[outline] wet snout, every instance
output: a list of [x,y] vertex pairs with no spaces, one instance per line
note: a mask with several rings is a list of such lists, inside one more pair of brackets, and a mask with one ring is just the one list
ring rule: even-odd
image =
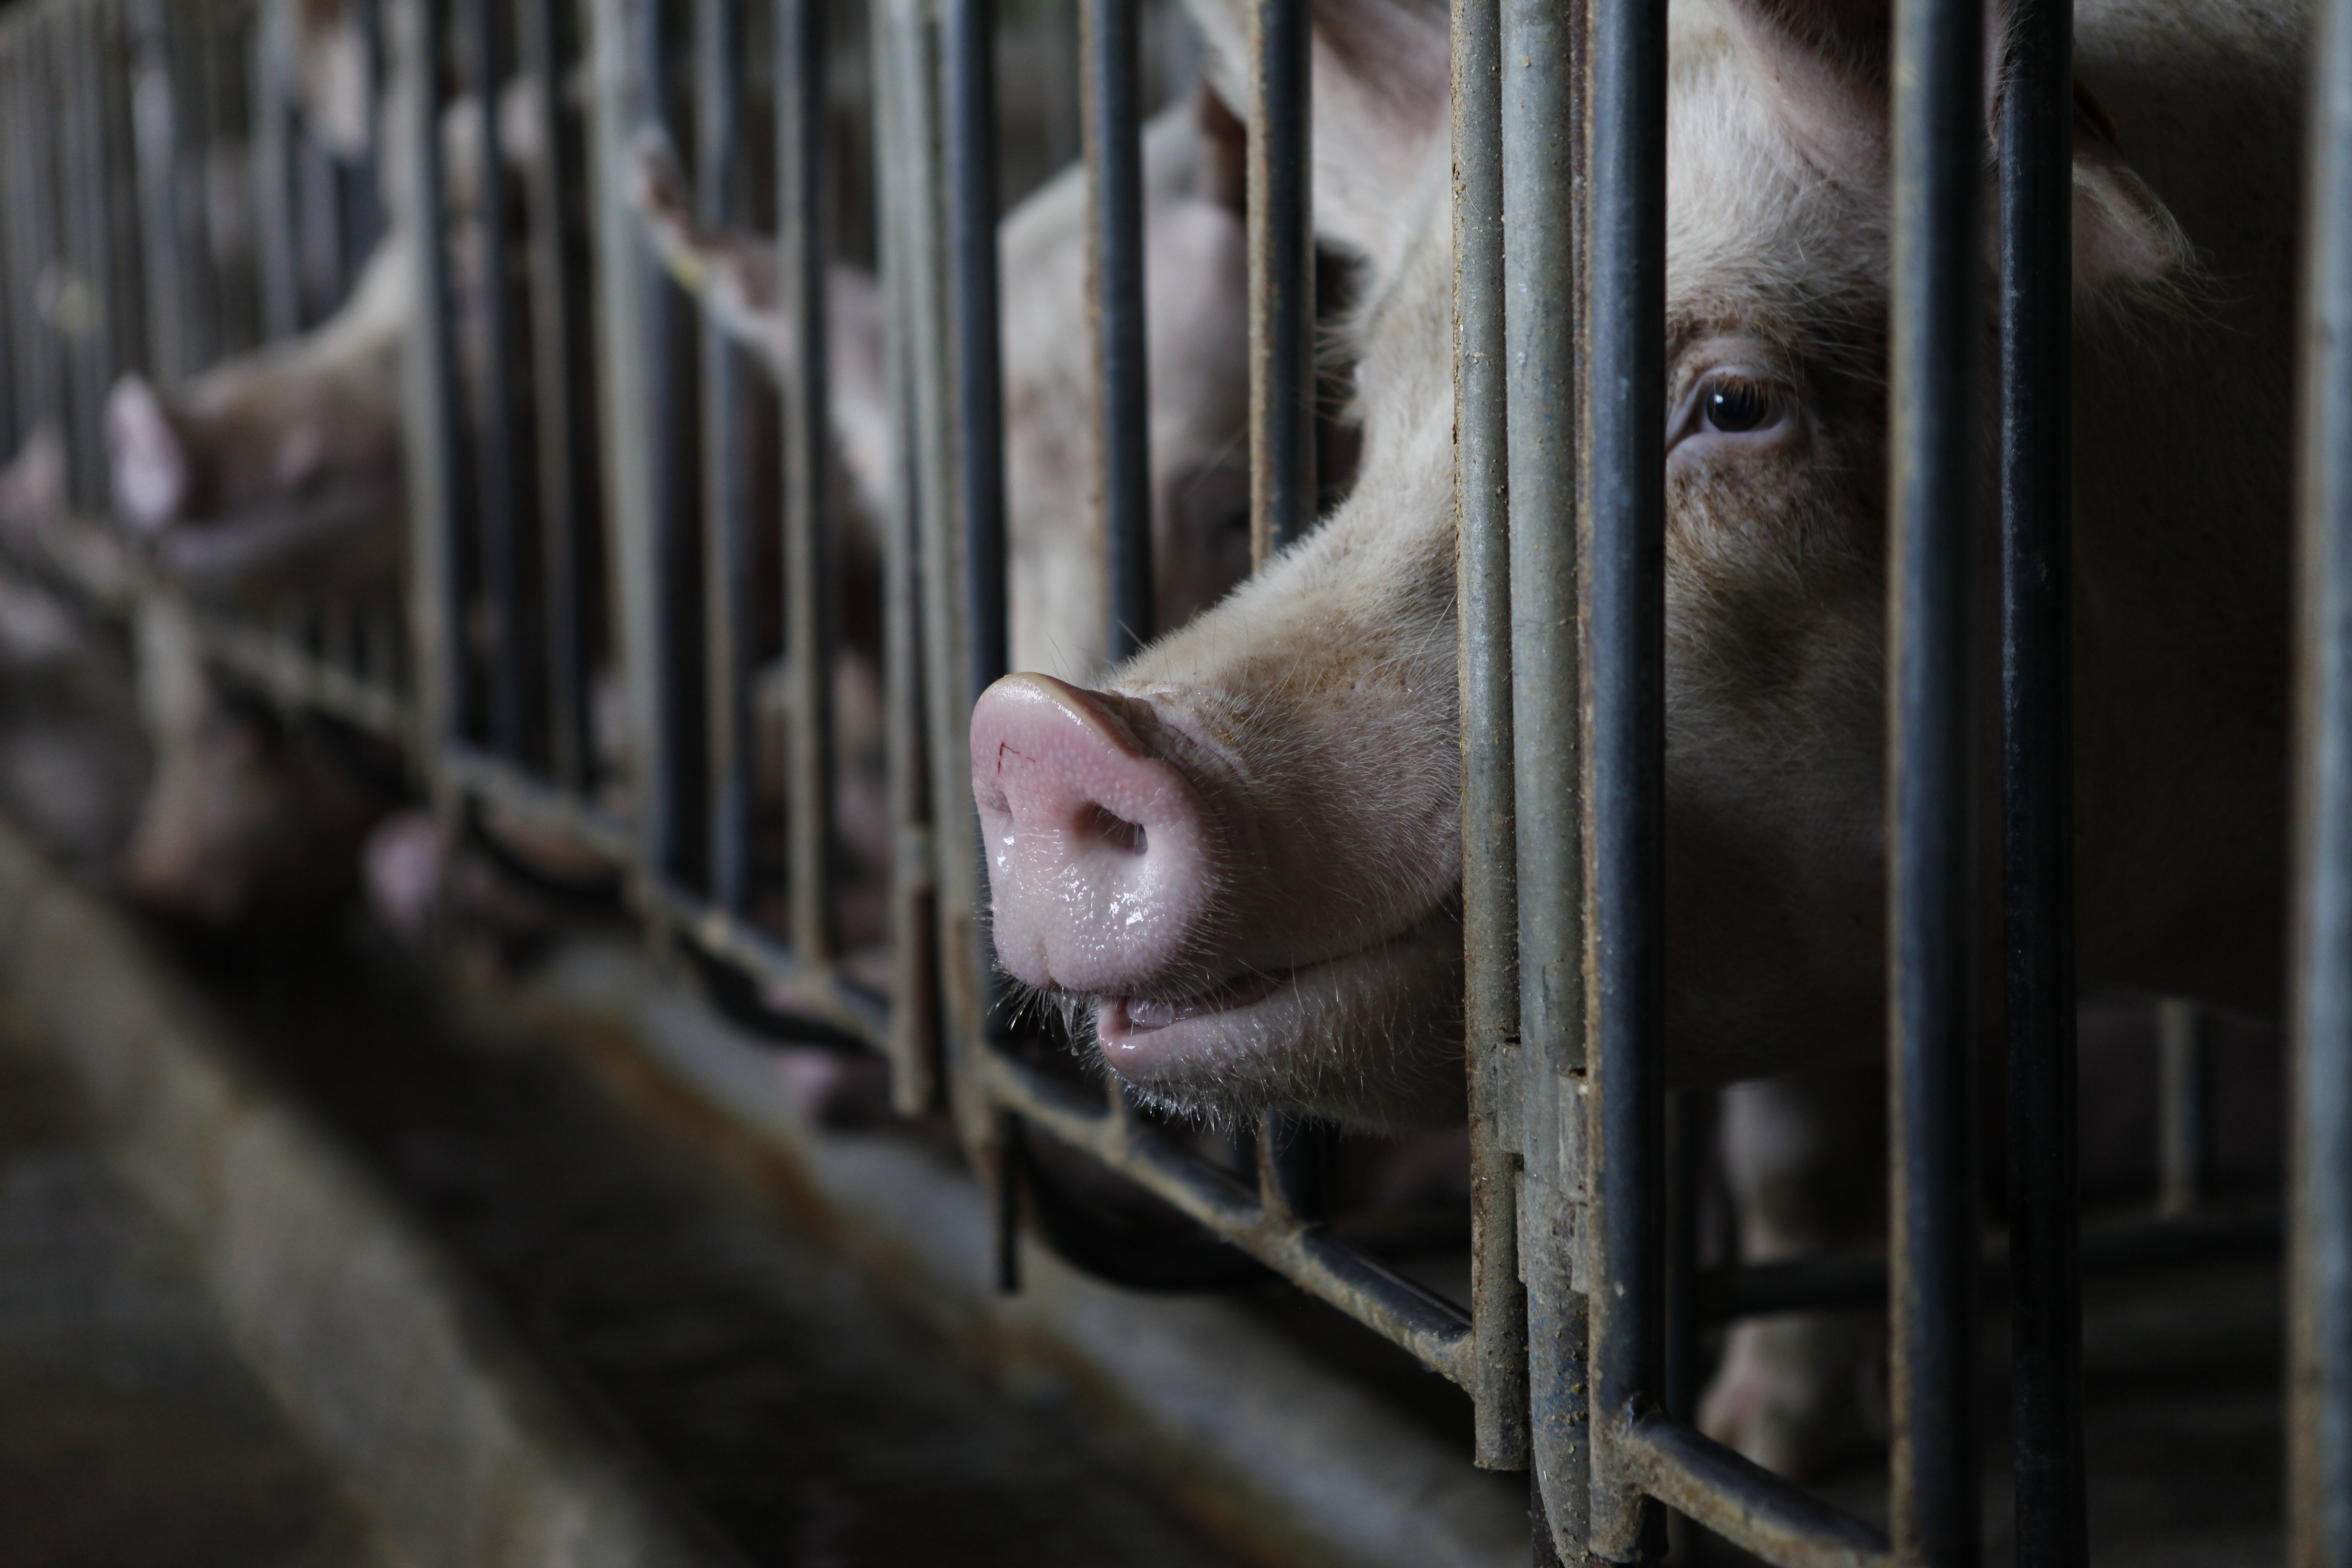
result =
[[982,696],[973,712],[971,733],[973,779],[992,892],[995,942],[1000,960],[1019,980],[1040,987],[1125,995],[1163,989],[1205,938],[1223,856],[1213,816],[1187,774],[1141,740],[1122,712],[1122,700],[1083,690],[1045,675],[1019,674],[999,680]]

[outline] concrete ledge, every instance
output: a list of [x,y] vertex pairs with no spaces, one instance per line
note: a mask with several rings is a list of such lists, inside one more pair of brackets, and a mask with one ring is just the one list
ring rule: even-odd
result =
[[815,1205],[832,1239],[1009,1384],[1033,1394],[1072,1400],[1117,1444],[1221,1531],[1271,1561],[1365,1568],[1519,1568],[1530,1551],[1522,1479],[1487,1474],[1348,1380],[1310,1363],[1258,1320],[1225,1300],[1139,1294],[1098,1283],[1032,1246],[1024,1250],[1024,1290],[1010,1298],[994,1293],[985,1203],[967,1175],[904,1136],[822,1131],[806,1123],[779,1053],[727,1025],[688,994],[661,983],[639,950],[583,942],[564,951],[533,983],[533,1000],[609,1037],[615,1034],[784,1165],[799,1198]]
[[60,878],[12,830],[0,826],[0,996],[20,1011],[37,1044],[58,1054],[94,1108],[114,1155],[143,1194],[187,1232],[240,1347],[330,1462],[342,1473],[397,1550],[431,1568],[682,1568],[733,1561],[635,1469],[591,1434],[422,1237],[346,1158],[240,1065],[196,998],[102,904]]

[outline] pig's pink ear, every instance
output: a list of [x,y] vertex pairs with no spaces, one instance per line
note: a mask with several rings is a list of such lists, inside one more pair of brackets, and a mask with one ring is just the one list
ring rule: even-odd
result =
[[1858,188],[1883,188],[1886,177],[1889,132],[1888,53],[1891,8],[1886,0],[1733,0],[1727,5],[1743,64],[1758,89],[1777,111],[1806,159],[1832,180]]
[[121,377],[109,394],[105,418],[114,507],[121,519],[140,532],[152,535],[177,520],[189,491],[189,468],[185,446],[162,399],[143,378],[134,374]]
[[[1447,142],[1450,64],[1448,15],[1443,0],[1313,0],[1313,200],[1318,234],[1380,261],[1394,247],[1401,203],[1418,184],[1423,165]],[[1209,71],[1214,90],[1244,121],[1249,117],[1247,78],[1250,0],[1185,0],[1208,45]]]
[[2193,247],[2169,210],[2126,161],[2104,108],[2079,79],[2075,82],[2072,216],[2074,272],[2077,287],[2088,289],[2158,283],[2173,279],[2193,266]]

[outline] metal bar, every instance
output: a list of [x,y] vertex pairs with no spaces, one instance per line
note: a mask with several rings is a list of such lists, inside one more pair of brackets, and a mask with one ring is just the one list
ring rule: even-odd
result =
[[[701,571],[701,382],[696,367],[698,310],[694,301],[657,266],[641,270],[646,390],[642,416],[652,426],[650,484],[643,558],[623,568],[647,573],[651,591],[641,637],[649,675],[638,784],[645,812],[646,863],[657,876],[700,882],[708,874],[707,647],[702,628],[706,606]],[[629,69],[642,86],[638,116],[675,135],[678,118],[671,105],[670,42],[665,30],[669,0],[639,0]]]
[[2158,1190],[2156,1208],[2160,1215],[2177,1216],[2195,1212],[2206,1200],[2210,1166],[2210,1087],[2206,1016],[2202,1008],[2188,999],[2168,997],[2158,1004]]
[[2331,0],[2319,10],[2308,145],[2299,490],[2298,735],[2292,972],[2288,1436],[2288,1562],[2296,1568],[2344,1568],[2352,1563],[2352,8]]
[[1663,1551],[1664,1518],[1618,1458],[1617,1438],[1637,1398],[1662,1394],[1664,1382],[1664,456],[1665,10],[1647,0],[1601,0],[1591,14],[1591,139],[1586,199],[1583,420],[1588,432],[1585,506],[1580,508],[1581,684],[1589,730],[1581,761],[1585,837],[1584,924],[1591,1119],[1591,1377],[1594,1426],[1591,1549],[1610,1561],[1643,1560]]
[[2070,614],[2071,230],[2073,120],[2072,0],[2011,0],[2005,19],[2009,52],[2000,124],[2003,875],[2009,1085],[2011,1292],[2017,1562],[2021,1568],[2079,1568],[2087,1561],[2081,1402],[2074,963],[2073,950]]
[[530,247],[533,353],[537,396],[549,760],[552,777],[575,793],[591,788],[596,761],[589,709],[593,626],[603,606],[591,603],[597,534],[595,348],[583,203],[588,187],[583,146],[566,102],[566,68],[579,54],[574,0],[524,0],[520,14],[526,68],[536,86],[542,121],[542,155],[532,169],[533,216]]
[[1981,1556],[1975,1393],[1978,1295],[1974,1133],[1976,801],[1973,608],[1979,592],[1978,364],[1984,331],[1982,280],[1983,0],[1896,0],[1894,30],[1894,205],[1890,358],[1889,775],[1889,963],[1891,1121],[1893,1534],[1902,1560],[1944,1568],[1975,1564]]
[[1504,1122],[1504,1104],[1520,1077],[1516,841],[1513,810],[1510,577],[1505,326],[1500,14],[1496,0],[1455,0],[1452,16],[1452,89],[1456,279],[1454,294],[1455,493],[1460,544],[1457,571],[1462,727],[1465,1047],[1472,1151],[1473,1314],[1476,1350],[1469,1388],[1474,1403],[1475,1463],[1510,1470],[1528,1465],[1528,1389],[1527,1307],[1517,1258],[1517,1155]]
[[1653,1495],[1746,1551],[1782,1568],[1887,1568],[1895,1560],[1882,1533],[1768,1471],[1685,1424],[1644,1405],[1613,1440],[1628,1475]]
[[522,820],[557,830],[619,867],[629,864],[634,848],[628,822],[563,790],[553,788],[530,772],[485,752],[459,744],[444,748],[437,770],[450,784]]
[[133,0],[132,16],[134,48],[131,97],[149,333],[149,360],[160,380],[171,384],[184,379],[193,369],[186,314],[185,252],[182,241],[178,184],[181,130],[165,0]]
[[1080,0],[1079,10],[1083,140],[1090,195],[1089,289],[1096,364],[1096,437],[1099,477],[1097,500],[1107,560],[1108,662],[1117,668],[1157,634],[1154,592],[1139,100],[1141,96],[1137,0]]
[[1576,197],[1587,162],[1587,0],[1501,0],[1499,96],[1506,385],[1511,696],[1520,1075],[1499,1108],[1517,1107],[1522,1173],[1517,1253],[1526,1289],[1529,1432],[1534,1510],[1549,1532],[1538,1547],[1562,1562],[1583,1562],[1590,1532],[1591,1436],[1590,1332],[1580,1237],[1587,1231],[1583,855],[1577,526],[1580,474],[1580,218]]
[[827,276],[831,247],[824,214],[826,47],[825,0],[779,0],[775,15],[781,300],[800,349],[799,377],[783,390],[783,565],[787,663],[793,695],[786,722],[788,927],[794,948],[811,963],[829,961],[838,946],[832,898],[834,576],[829,526],[831,513]]
[[252,34],[249,58],[248,153],[258,269],[262,332],[267,341],[283,340],[300,331],[303,324],[294,211],[294,139],[289,27],[292,15],[290,7],[267,7],[262,26]]
[[970,659],[968,695],[972,700],[1008,670],[1006,605],[1003,444],[1003,384],[998,300],[995,93],[993,66],[995,0],[945,0],[942,11],[942,138],[947,163],[948,257],[958,400],[958,492],[964,526]]
[[1473,1359],[1471,1323],[1460,1309],[1422,1289],[1318,1226],[1265,1207],[1243,1181],[1178,1146],[1140,1119],[1116,1117],[1093,1090],[1055,1079],[1002,1054],[990,1053],[985,1059],[992,1098],[1058,1139],[1127,1176],[1318,1298],[1330,1302],[1457,1384],[1467,1384]]
[[[95,10],[99,58],[99,146],[102,182],[105,358],[107,387],[124,373],[150,369],[137,147],[132,127],[132,55],[129,23],[122,0],[111,0]],[[110,476],[96,500],[101,510],[110,500]]]
[[404,748],[414,742],[416,731],[414,711],[393,692],[316,656],[268,626],[191,608],[189,612],[205,658],[262,692],[283,710],[319,712],[379,739]]
[[445,237],[446,205],[439,84],[446,47],[445,0],[412,0],[396,14],[407,26],[408,68],[401,74],[412,100],[396,122],[405,124],[417,173],[416,212],[410,216],[416,271],[417,321],[409,340],[409,371],[404,379],[405,450],[411,509],[412,613],[427,759],[441,742],[477,732],[478,706],[466,644],[466,572],[458,523],[465,512],[468,454],[463,441],[449,256]]
[[1312,526],[1315,516],[1316,316],[1311,190],[1311,5],[1308,0],[1254,0],[1251,8],[1246,216],[1251,372],[1250,431],[1253,563],[1258,566]]
[[53,68],[60,89],[59,195],[65,226],[50,302],[66,352],[68,395],[66,423],[69,504],[80,511],[96,511],[105,507],[108,489],[101,416],[106,383],[103,191],[99,158],[98,65],[89,9],[58,9],[49,12]]
[[[722,327],[706,316],[702,332],[703,564],[710,789],[708,880],[713,902],[729,912],[743,912],[751,901],[751,812],[755,785],[751,694],[755,665],[756,584],[751,569],[749,477],[743,442],[747,399],[739,352]],[[743,180],[740,156],[742,0],[695,0],[695,97],[698,216],[712,231],[721,231],[738,220]]]
[[472,24],[473,85],[478,106],[478,218],[481,240],[480,304],[487,381],[473,420],[480,580],[488,612],[484,656],[490,743],[499,754],[521,762],[530,742],[532,651],[527,642],[521,534],[526,499],[517,458],[523,427],[512,352],[519,339],[514,330],[509,269],[509,220],[500,131],[502,89],[509,76],[496,0],[467,0]]
[[640,891],[643,904],[688,937],[694,946],[757,979],[767,989],[791,997],[825,1022],[868,1042],[878,1042],[887,1030],[887,1004],[847,980],[833,968],[804,963],[792,950],[759,926],[717,908],[674,883],[657,882]]
[[[890,907],[892,1003],[887,1044],[895,1110],[908,1117],[930,1112],[941,1099],[938,954],[940,931],[930,813],[926,695],[919,613],[922,498],[919,443],[908,434],[917,428],[917,369],[913,357],[910,190],[906,181],[885,180],[878,194],[887,395],[892,415],[891,486],[883,525],[884,657],[887,778],[893,835]],[[903,166],[909,132],[899,96],[905,77],[893,68],[908,47],[899,37],[900,13],[888,4],[869,6],[869,43],[874,69],[876,155],[880,168]]]

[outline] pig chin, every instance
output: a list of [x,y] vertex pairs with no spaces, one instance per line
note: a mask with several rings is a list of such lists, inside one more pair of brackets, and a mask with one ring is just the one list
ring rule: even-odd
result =
[[1353,1127],[1396,1131],[1459,1124],[1465,1114],[1461,1011],[1462,931],[1456,911],[1442,907],[1397,937],[1352,953],[1234,983],[1181,1000],[1097,995],[1090,999],[1096,1046],[1104,1060],[1148,1102],[1166,1112],[1218,1123],[1238,1122],[1266,1110],[1300,1111]]

